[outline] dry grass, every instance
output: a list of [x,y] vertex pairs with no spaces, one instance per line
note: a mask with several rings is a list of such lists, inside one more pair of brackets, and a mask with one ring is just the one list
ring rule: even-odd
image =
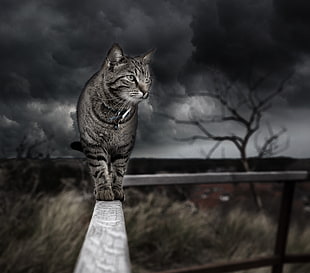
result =
[[[152,193],[144,197],[138,192],[130,189],[128,204],[125,210],[126,225],[128,234],[131,258],[134,273],[140,273],[158,271],[195,265],[218,261],[239,260],[252,257],[271,255],[273,250],[276,230],[276,225],[269,217],[262,213],[250,213],[241,208],[234,208],[224,214],[216,209],[211,210],[206,213],[195,209],[190,202],[173,202],[164,195]],[[296,253],[310,252],[310,230],[298,231],[298,227],[292,227],[288,250],[294,249]],[[286,267],[288,273],[301,273],[310,272],[310,265]],[[254,270],[242,271],[238,273],[269,273],[271,268],[260,268]]]
[[0,231],[1,243],[0,272],[4,273],[33,272],[41,272],[50,273],[55,272],[62,273],[74,271],[72,270],[87,228],[91,210],[88,202],[82,202],[76,191],[70,191],[68,192],[63,192],[54,197],[35,197],[28,195],[22,195],[18,202],[6,202],[1,211],[1,227]]
[[209,244],[208,235],[205,226],[206,217],[198,211],[192,212],[191,207],[184,203],[172,202],[166,197],[156,195],[151,193],[144,198],[132,207],[126,207],[124,211],[125,215],[131,258],[137,272],[139,267],[143,267],[147,269],[157,270],[171,266],[177,267],[192,263],[199,263],[204,255],[197,255],[197,249],[202,249]]
[[[134,273],[149,272],[201,264],[216,261],[235,260],[260,255],[270,254],[273,248],[275,231],[275,226],[271,219],[263,214],[255,214],[247,212],[240,208],[234,209],[224,214],[217,210],[211,210],[206,213],[198,210],[189,202],[177,202],[159,193],[142,194],[141,192],[132,189],[127,192],[127,200],[124,207],[131,259]],[[5,273],[72,273],[90,219],[93,202],[81,198],[81,193],[74,190],[60,192],[57,196],[21,194],[3,194],[0,210],[0,272]],[[288,248],[290,252],[310,252],[310,230],[293,227],[290,236]],[[309,264],[298,268],[296,265],[286,269],[290,273],[301,273],[310,272]],[[262,268],[245,272],[252,273],[268,273],[270,269]]]

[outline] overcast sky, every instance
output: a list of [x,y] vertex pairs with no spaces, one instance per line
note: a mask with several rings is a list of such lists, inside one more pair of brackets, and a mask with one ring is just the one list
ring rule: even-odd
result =
[[[263,94],[273,89],[289,73],[294,72],[294,76],[287,84],[283,93],[273,101],[272,108],[266,113],[263,124],[269,121],[275,130],[286,126],[289,148],[281,154],[296,157],[310,157],[310,31],[310,2],[305,0],[250,0],[160,1],[45,0],[2,0],[0,11],[0,57],[1,61],[0,82],[0,130],[1,156],[16,156],[16,148],[25,136],[29,144],[35,141],[46,141],[41,150],[47,149],[45,145],[52,149],[54,156],[82,156],[68,147],[71,141],[79,139],[74,122],[77,99],[85,83],[99,68],[112,44],[116,42],[122,46],[126,54],[136,56],[156,47],[152,65],[154,83],[149,101],[140,104],[138,135],[133,157],[205,157],[214,142],[208,141],[180,142],[173,140],[177,136],[189,136],[198,132],[194,127],[177,124],[156,114],[157,112],[166,113],[179,118],[208,117],[217,111],[217,105],[209,99],[201,97],[177,98],[181,95],[198,93],[212,89],[209,79],[210,68],[215,68],[229,79],[238,79],[238,84],[245,84],[249,69],[261,75],[269,74],[268,83],[262,90]],[[215,157],[234,157],[239,155],[232,145],[224,143],[215,152]],[[229,125],[218,125],[218,133],[225,133],[239,129]],[[253,156],[255,151],[250,144],[249,153]]]

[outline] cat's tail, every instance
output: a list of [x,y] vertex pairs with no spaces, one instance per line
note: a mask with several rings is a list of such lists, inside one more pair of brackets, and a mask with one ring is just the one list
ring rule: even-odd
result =
[[77,141],[75,141],[71,143],[70,146],[73,150],[77,150],[78,151],[83,152],[83,150],[81,142]]

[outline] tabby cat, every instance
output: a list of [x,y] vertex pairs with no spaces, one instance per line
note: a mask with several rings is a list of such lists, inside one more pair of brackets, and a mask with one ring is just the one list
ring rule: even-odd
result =
[[[124,194],[122,186],[123,175],[125,174],[130,154],[134,146],[137,124],[137,104],[148,97],[152,81],[149,68],[149,64],[153,53],[153,50],[141,56],[135,57],[124,56],[122,48],[117,44],[114,44],[109,51],[105,60],[100,70],[92,76],[85,86],[81,94],[78,102],[77,111],[78,124],[80,133],[81,148],[86,156],[91,176],[95,186],[95,196],[97,200],[124,200]],[[73,142],[72,148],[76,148]]]

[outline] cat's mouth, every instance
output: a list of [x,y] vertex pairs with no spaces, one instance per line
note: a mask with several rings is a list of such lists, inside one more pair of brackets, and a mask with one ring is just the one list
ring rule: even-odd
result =
[[149,94],[148,92],[136,91],[131,91],[133,92],[129,92],[129,99],[132,100],[137,100],[135,101],[139,102],[148,98]]

